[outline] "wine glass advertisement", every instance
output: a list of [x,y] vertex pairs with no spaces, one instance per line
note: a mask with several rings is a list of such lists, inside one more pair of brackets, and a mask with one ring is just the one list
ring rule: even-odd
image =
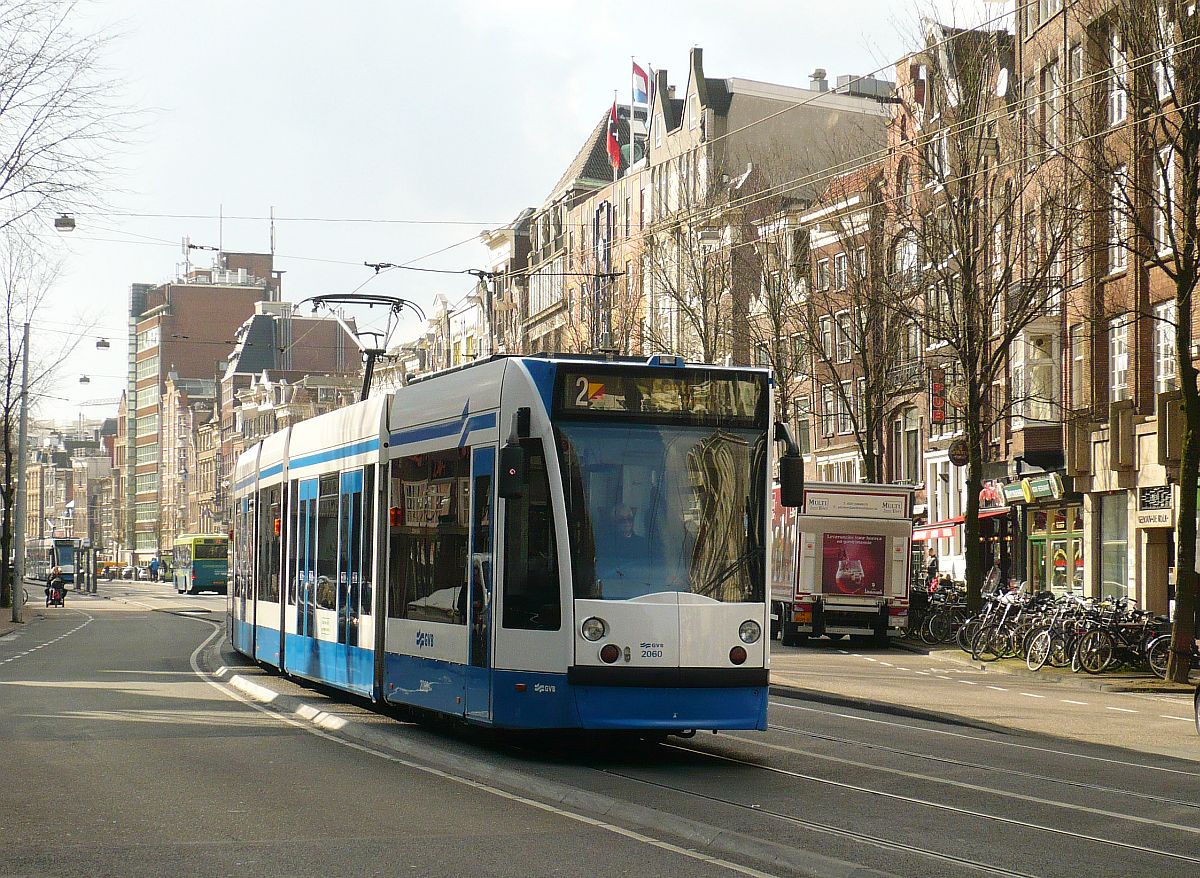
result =
[[882,596],[884,592],[884,575],[886,551],[886,536],[871,534],[847,534],[825,533],[823,541],[822,591],[826,594],[873,596]]

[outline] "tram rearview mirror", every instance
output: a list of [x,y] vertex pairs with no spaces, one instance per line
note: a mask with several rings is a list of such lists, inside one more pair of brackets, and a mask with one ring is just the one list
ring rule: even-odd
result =
[[498,488],[500,497],[507,499],[519,497],[523,495],[525,489],[526,475],[526,456],[524,448],[518,443],[510,441],[500,448]]
[[800,508],[803,504],[804,478],[804,460],[790,427],[785,422],[775,422],[774,440],[784,444],[784,452],[779,459],[780,504],[787,508]]
[[804,481],[804,459],[800,456],[784,455],[779,460],[780,503],[785,508],[800,508],[803,503]]

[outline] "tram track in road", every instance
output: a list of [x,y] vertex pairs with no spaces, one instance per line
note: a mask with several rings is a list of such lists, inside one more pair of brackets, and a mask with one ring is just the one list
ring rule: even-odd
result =
[[[1200,857],[1058,827],[1023,819],[987,813],[983,811],[818,776],[710,751],[696,747],[667,743],[664,747],[694,756],[699,756],[726,764],[755,769],[840,790],[932,809],[941,812],[1100,845],[1200,866]],[[825,824],[794,815],[790,815],[656,780],[648,779],[605,768],[595,769],[633,782],[649,784],[684,795],[702,798],[734,807],[819,829]],[[963,865],[998,874],[1021,875],[1025,873],[917,847],[905,842],[883,839],[887,843],[912,852],[948,861],[964,860]],[[867,838],[860,831],[847,828],[827,827],[849,838]],[[1151,823],[1199,832],[1196,828],[1147,820]],[[743,744],[741,739],[728,737]]]
[[833,743],[850,745],[890,754],[919,759],[970,769],[1004,774],[1029,780],[1041,781],[1101,793],[1117,795],[1166,805],[1177,806],[1200,810],[1200,802],[1179,799],[1047,775],[996,765],[953,758],[941,755],[926,753],[870,742],[824,734],[777,724],[770,724],[768,729],[786,734],[816,739]]
[[[631,782],[733,808],[822,834],[832,836],[892,853],[910,855],[991,875],[1006,876],[1010,878],[1041,878],[1036,875],[978,861],[948,853],[865,833],[860,830],[840,827],[763,807],[636,776],[612,769],[597,768],[602,773]],[[693,754],[708,755],[705,751],[683,747],[677,748]]]
[[1086,761],[1104,763],[1128,769],[1144,770],[1200,779],[1200,771],[1194,771],[1075,752],[1054,748],[1004,740],[997,737],[988,737],[888,720],[831,710],[826,710],[772,700],[770,705],[791,710],[815,713],[826,716],[948,737],[984,744],[1018,749],[1053,756],[1068,757]]

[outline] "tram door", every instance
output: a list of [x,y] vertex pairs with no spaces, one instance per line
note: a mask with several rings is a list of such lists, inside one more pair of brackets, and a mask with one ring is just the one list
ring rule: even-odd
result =
[[298,542],[298,566],[297,581],[298,585],[296,631],[299,636],[315,637],[315,592],[317,577],[317,527],[318,479],[314,478],[299,482],[298,525],[295,537]]
[[254,526],[254,505],[251,497],[243,497],[235,504],[236,536],[233,548],[234,556],[233,587],[234,643],[238,649],[250,655],[254,655],[253,582],[253,567],[252,548],[255,544],[252,530]]
[[473,451],[471,480],[469,608],[469,665],[466,671],[465,700],[466,716],[485,722],[491,718],[491,687],[493,544],[495,448],[488,446]]
[[339,544],[337,605],[338,609],[338,643],[356,647],[360,644],[358,637],[362,575],[363,471],[359,469],[342,473],[340,479],[339,518],[340,537]]

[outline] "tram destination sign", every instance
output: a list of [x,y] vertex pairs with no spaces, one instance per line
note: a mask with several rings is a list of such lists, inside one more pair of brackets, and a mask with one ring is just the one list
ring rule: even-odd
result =
[[720,372],[706,369],[668,370],[660,367],[624,368],[590,367],[586,369],[565,368],[558,374],[557,409],[562,414],[620,418],[630,416],[753,425],[765,420],[767,393],[765,376],[749,373]]

